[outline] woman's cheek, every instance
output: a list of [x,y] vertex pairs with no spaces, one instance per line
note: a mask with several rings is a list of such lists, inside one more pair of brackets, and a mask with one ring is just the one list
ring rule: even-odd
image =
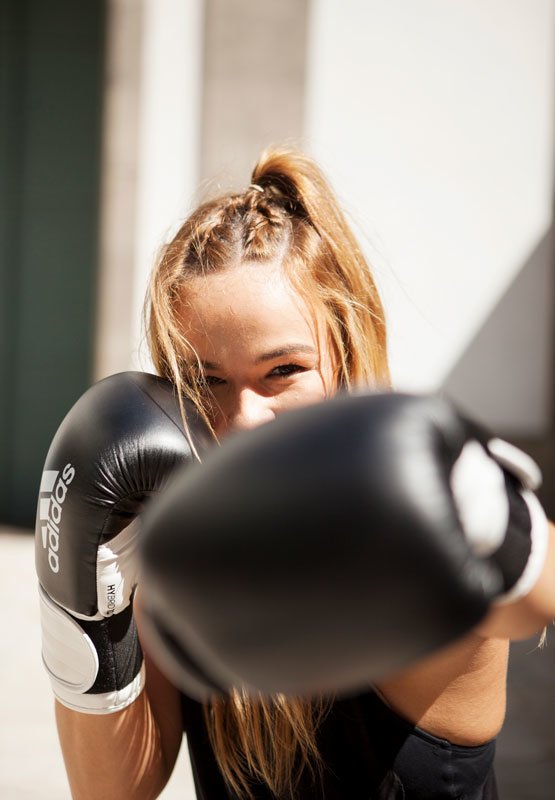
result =
[[282,392],[276,398],[276,411],[278,412],[323,401],[327,395],[326,388],[320,375],[316,372],[309,374],[305,373],[302,380],[299,380]]

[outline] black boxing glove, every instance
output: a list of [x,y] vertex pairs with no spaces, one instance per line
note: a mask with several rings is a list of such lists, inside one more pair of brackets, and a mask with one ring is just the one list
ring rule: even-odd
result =
[[133,702],[145,685],[142,654],[132,613],[133,594],[137,581],[136,547],[137,519],[150,495],[159,492],[177,466],[193,461],[192,447],[201,448],[208,437],[205,428],[192,408],[186,406],[188,434],[185,434],[173,385],[163,379],[146,373],[130,372],[111,376],[94,385],[73,406],[58,429],[48,453],[42,475],[37,513],[35,548],[41,611],[43,659],[57,699],[73,710],[99,714],[115,712]]
[[[144,609],[151,622],[150,631],[167,672],[187,691],[204,700],[209,692],[242,686],[268,693],[302,694],[359,689],[424,657],[470,630],[484,617],[491,604],[526,594],[540,576],[547,548],[547,519],[533,492],[540,480],[539,470],[529,457],[463,417],[449,402],[435,396],[361,394],[341,397],[291,412],[262,427],[237,435],[207,457],[201,469],[182,475],[148,511],[141,547]],[[189,680],[191,662],[211,681],[195,686]]]

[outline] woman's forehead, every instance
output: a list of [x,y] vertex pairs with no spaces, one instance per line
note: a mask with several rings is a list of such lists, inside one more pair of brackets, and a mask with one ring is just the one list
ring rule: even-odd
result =
[[273,263],[246,263],[229,270],[196,277],[187,282],[183,288],[178,310],[183,327],[200,332],[221,328],[254,332],[278,333],[280,329],[289,330],[313,338],[315,321],[314,313],[300,293],[294,289],[282,269]]
[[288,349],[294,344],[299,351],[320,353],[325,329],[324,320],[311,309],[299,292],[293,288],[281,270],[274,265],[248,264],[240,267],[194,279],[184,287],[178,314],[183,334],[203,361],[218,363],[232,356],[254,363],[259,354]]

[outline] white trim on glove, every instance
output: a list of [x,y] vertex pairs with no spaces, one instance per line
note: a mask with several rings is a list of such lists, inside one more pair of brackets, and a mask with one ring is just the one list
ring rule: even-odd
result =
[[138,696],[144,687],[145,681],[144,663],[139,672],[128,685],[120,689],[105,693],[89,694],[88,690],[94,685],[99,669],[98,655],[90,638],[75,619],[52,600],[39,584],[39,594],[42,636],[42,658],[56,698],[66,707],[80,712],[96,714],[109,714],[122,709],[131,704]]

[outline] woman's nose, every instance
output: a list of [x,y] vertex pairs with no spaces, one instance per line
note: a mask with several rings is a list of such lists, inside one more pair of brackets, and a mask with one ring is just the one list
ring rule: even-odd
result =
[[227,416],[227,424],[229,429],[237,430],[254,428],[275,418],[275,413],[272,407],[272,398],[257,393],[249,389],[244,389],[236,394],[234,406],[231,411]]

